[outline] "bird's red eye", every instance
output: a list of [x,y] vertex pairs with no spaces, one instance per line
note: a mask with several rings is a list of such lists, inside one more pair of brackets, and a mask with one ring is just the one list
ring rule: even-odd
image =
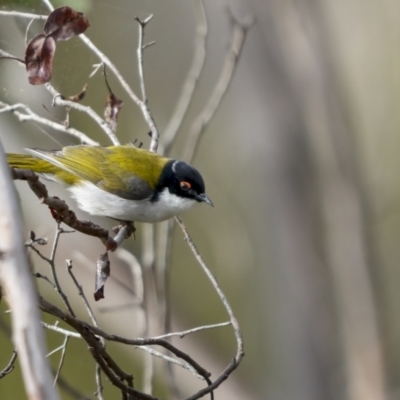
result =
[[189,190],[191,188],[191,184],[190,183],[185,181],[181,181],[180,184],[180,188],[185,191]]

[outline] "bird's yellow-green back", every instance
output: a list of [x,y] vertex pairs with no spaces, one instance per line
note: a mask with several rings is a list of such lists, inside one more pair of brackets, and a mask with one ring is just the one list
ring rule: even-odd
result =
[[151,189],[155,188],[163,168],[169,160],[155,153],[129,145],[120,146],[100,147],[84,145],[68,146],[59,151],[48,151],[32,149],[27,150],[33,155],[7,154],[7,161],[11,167],[29,169],[37,173],[52,176],[57,180],[73,186],[83,180],[90,182],[109,192],[128,190],[128,186],[133,176],[138,178],[147,183]]

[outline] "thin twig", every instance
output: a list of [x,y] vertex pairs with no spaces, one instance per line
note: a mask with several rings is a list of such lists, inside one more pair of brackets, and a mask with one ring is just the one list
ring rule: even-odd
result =
[[180,227],[183,233],[185,241],[187,242],[193,254],[205,273],[212,284],[214,288],[218,294],[230,318],[230,322],[233,327],[237,343],[237,348],[236,361],[238,364],[244,355],[243,344],[243,340],[239,325],[239,324],[227,299],[224,293],[218,283],[216,279],[207,266],[205,262],[202,257],[198,251],[185,226],[181,219],[179,217],[175,217],[176,221]]
[[[27,105],[20,103],[14,105],[10,105],[0,102],[4,109],[0,109],[0,113],[5,112],[13,112],[19,119],[22,122],[31,120],[50,127],[56,130],[61,131],[76,137],[83,143],[86,143],[92,145],[99,145],[99,143],[93,140],[83,133],[73,128],[69,127],[69,124],[62,124],[54,122],[40,116],[32,111]],[[50,83],[49,83],[44,86],[52,93],[53,97],[63,97],[54,88]],[[90,114],[90,107],[81,106],[84,107],[79,111],[84,111],[95,119],[97,114],[93,111]],[[0,54],[8,58],[13,58],[17,59],[10,54],[0,49]],[[20,108],[24,110],[26,114],[21,113],[16,110]],[[65,106],[68,110],[72,107]],[[103,126],[96,120],[102,128]],[[105,134],[110,134],[107,130]],[[111,137],[111,141],[115,138]]]
[[[34,275],[37,278],[43,279],[44,280],[50,284],[53,288],[55,290],[56,290],[56,286],[47,276],[37,272],[35,272]],[[37,254],[41,254],[36,248],[32,247],[31,247]]]
[[[29,31],[32,25],[35,20],[35,19],[32,18],[29,22],[26,28],[25,33],[25,46],[28,46],[29,40]],[[25,65],[25,62],[24,63]]]
[[76,316],[69,302],[68,298],[61,288],[61,286],[59,282],[55,265],[55,258],[58,245],[60,236],[64,232],[62,228],[60,228],[60,223],[57,223],[57,227],[52,249],[50,257],[48,261],[50,266],[56,290],[62,299],[66,307],[71,315]]
[[143,61],[143,54],[144,46],[143,42],[145,30],[146,25],[150,22],[153,17],[152,13],[146,19],[142,21],[139,17],[135,17],[135,19],[138,23],[139,28],[138,43],[137,53],[138,61],[138,66],[139,76],[142,94],[142,100],[147,106],[148,100],[146,92],[146,88],[144,76]]
[[82,34],[78,36],[87,46],[95,55],[97,55],[102,62],[107,65],[108,69],[112,71],[123,88],[132,100],[137,104],[141,111],[152,133],[157,137],[159,136],[158,130],[155,122],[150,110],[144,102],[140,100],[138,96],[137,96],[116,67],[106,55],[100,51],[86,35]]
[[[189,364],[185,362],[182,362],[155,350],[148,346],[138,346],[137,349],[140,349],[146,351],[149,356],[151,355],[162,359],[172,364],[174,364],[188,370],[189,371],[197,377],[198,379],[205,380],[204,376],[198,374],[196,370]],[[150,372],[153,373],[153,371]]]
[[[78,290],[78,292],[81,297],[87,311],[94,325],[99,329],[99,325],[90,305],[84,293],[82,285],[80,285],[75,276],[72,270],[72,260],[66,260],[67,269],[72,279]],[[96,394],[98,400],[104,400],[102,394],[103,388],[101,376],[101,368],[96,363],[95,374],[95,378],[97,387]],[[101,342],[104,349],[105,347],[105,342],[104,338],[101,338]]]
[[84,293],[82,285],[80,285],[74,274],[72,270],[73,266],[72,265],[72,260],[66,260],[66,262],[67,270],[73,281],[78,290],[78,293],[81,297],[89,316],[92,321],[94,325],[94,326],[99,327],[99,325],[91,307]]
[[247,32],[253,22],[252,20],[244,23],[240,22],[236,19],[233,16],[230,9],[228,7],[228,13],[233,24],[233,33],[230,47],[226,56],[220,76],[214,90],[204,108],[195,120],[186,138],[186,145],[184,149],[182,158],[188,162],[192,160],[199,141],[206,127],[220,105],[224,96],[225,95],[230,84],[239,58],[242,51]]
[[[33,244],[29,243],[25,245],[32,249],[40,258],[48,263],[50,263],[51,262],[49,258],[42,254]],[[42,278],[46,280],[50,283],[51,283],[55,286],[46,276],[46,278],[39,273],[38,273],[37,277],[40,278]]]
[[[25,61],[17,57],[11,56],[12,55],[8,56],[0,55],[0,59],[9,60],[17,61],[23,64],[25,64]],[[2,53],[4,52],[0,50],[0,53]]]
[[132,278],[132,289],[135,300],[135,305],[140,304],[143,302],[144,285],[143,280],[142,268],[139,262],[132,252],[130,252],[123,248],[118,248],[115,254],[118,258],[124,262],[129,266]]
[[172,145],[185,116],[192,99],[196,86],[204,65],[205,56],[206,52],[205,48],[208,29],[203,0],[197,0],[193,2],[195,11],[196,23],[196,32],[194,42],[194,53],[191,66],[187,75],[174,111],[164,132],[163,132],[161,144],[163,149],[160,153],[164,154],[168,153]]
[[[142,230],[143,239],[142,260],[143,276],[144,294],[143,303],[145,322],[145,336],[150,336],[154,334],[157,328],[157,316],[158,294],[156,288],[156,279],[154,271],[155,251],[154,225],[150,224],[146,224]],[[154,364],[153,359],[148,353],[144,357],[143,391],[151,393],[154,374]]]
[[134,301],[132,302],[116,305],[99,307],[98,309],[100,313],[112,313],[119,312],[123,311],[127,309],[131,309],[134,307],[138,308],[142,310],[141,303],[137,302],[138,301]]
[[26,19],[43,20],[43,21],[47,19],[48,17],[48,15],[31,14],[30,13],[14,11],[14,10],[7,11],[3,10],[0,10],[0,15],[13,17],[17,17]]
[[60,345],[60,346],[52,350],[48,353],[46,354],[46,358],[47,358],[61,350],[63,350],[61,349],[65,346],[64,345]]
[[77,110],[86,114],[91,117],[106,134],[115,146],[121,145],[117,137],[107,122],[98,115],[92,108],[73,101],[67,100],[49,83],[47,83],[43,86],[53,95],[53,106],[58,106],[65,107]]
[[[144,355],[143,379],[142,387],[142,391],[146,393],[150,393],[150,395],[153,391],[154,368],[154,360],[151,353],[147,352]],[[152,352],[152,349],[146,346],[146,350],[150,349]]]
[[[171,258],[173,231],[175,225],[173,218],[159,225],[157,233],[157,254],[155,266],[157,279],[158,307],[160,318],[160,325],[163,333],[171,331],[171,318],[168,275]],[[177,398],[181,398],[182,396],[179,389],[179,385],[177,381],[175,371],[172,367],[172,363],[165,363],[166,371],[165,373],[168,377],[168,384],[170,392],[170,397]]]
[[[155,268],[156,268],[158,300],[158,306],[160,317],[160,324],[162,328],[162,332],[169,332],[171,329],[171,313],[170,308],[169,285],[168,275],[171,256],[172,242],[174,225],[174,220],[171,219],[159,225],[157,233],[157,254]],[[170,363],[166,363],[166,373],[168,376],[168,382],[170,393],[172,398],[182,398],[176,378],[175,371]]]
[[[138,61],[138,66],[139,78],[141,87],[142,95],[142,101],[143,105],[147,108],[148,100],[147,96],[144,76],[143,61],[143,52],[145,48],[143,42],[144,36],[144,32],[146,25],[150,22],[153,17],[152,14],[142,21],[139,17],[135,17],[135,19],[139,24],[139,32],[137,53]],[[159,138],[159,134],[157,130],[151,129],[151,140],[149,150],[153,152],[157,152]]]
[[65,336],[81,339],[82,339],[81,335],[80,334],[73,331],[67,330],[58,326],[59,325],[51,325],[42,321],[41,323],[45,328],[59,333]]
[[157,234],[158,234],[156,242],[157,242],[156,264],[157,282],[157,291],[159,294],[159,303],[158,307],[162,318],[161,325],[163,328],[163,332],[167,332],[170,330],[169,317],[170,312],[169,309],[168,286],[168,273],[169,271],[168,266],[170,265],[171,257],[173,230],[175,225],[173,219],[168,220],[159,225]]
[[[80,393],[64,379],[62,378],[64,377],[59,377],[58,381],[58,385],[68,393],[72,396],[71,397],[77,400],[93,400],[89,398]],[[5,335],[9,338],[11,338],[11,331],[8,326],[4,324],[2,319],[0,317],[0,328]],[[63,330],[62,335],[66,332],[71,336],[69,337],[76,337],[75,335],[81,336],[75,332],[74,332]],[[50,328],[51,329],[57,326],[55,325],[49,325]],[[52,371],[54,376],[55,374],[55,370],[53,369]],[[42,325],[48,325],[42,322]]]
[[71,326],[79,332],[86,341],[86,337],[89,331],[94,335],[102,337],[106,340],[125,344],[129,345],[140,346],[158,345],[163,347],[188,363],[202,376],[207,379],[210,374],[188,355],[163,339],[156,339],[150,338],[146,339],[142,338],[130,339],[115,335],[110,334],[96,327],[74,317],[47,301],[41,297],[39,302],[42,310],[43,311],[59,318]]
[[189,334],[195,333],[200,331],[218,328],[225,327],[231,325],[231,321],[227,321],[229,322],[225,322],[216,324],[202,326],[190,329],[185,331],[179,332],[168,333],[163,335],[153,337],[153,339],[165,339],[171,337],[177,336],[181,338],[182,338]]
[[[132,375],[125,373],[112,358],[106,351],[102,343],[90,332],[84,329],[79,331],[84,339],[85,339],[89,346],[89,350],[94,357],[97,362],[102,368],[102,369],[107,375],[110,379],[111,376],[117,378],[118,384],[116,386],[121,388],[131,394],[142,395],[141,393],[135,390],[131,391],[133,388],[133,379]],[[123,380],[127,382],[127,385],[123,384]]]
[[17,357],[17,352],[14,350],[12,353],[11,359],[10,360],[3,370],[0,371],[0,379],[12,372],[14,368],[14,363]]
[[238,322],[226,297],[215,278],[209,269],[198,251],[187,230],[181,219],[179,217],[175,217],[176,220],[183,232],[185,240],[188,244],[192,252],[218,294],[229,316],[234,332],[237,344],[237,350],[234,358],[222,374],[207,388],[200,391],[195,395],[190,397],[188,400],[194,400],[213,390],[225,380],[226,380],[232,371],[237,368],[244,355],[244,350],[243,339]]
[[[117,364],[107,352],[102,344],[95,335],[88,327],[90,325],[66,313],[57,307],[48,302],[44,299],[41,296],[39,302],[42,310],[51,314],[57,316],[67,323],[75,328],[82,336],[89,346],[89,351],[105,373],[114,384],[122,390],[130,394],[135,395],[138,399],[145,400],[155,400],[155,398],[144,394],[134,389],[133,388],[133,378],[130,374],[126,374]],[[91,327],[97,331],[102,331],[98,328],[93,326]],[[126,380],[127,384],[124,383]]]
[[[78,400],[92,400],[91,396],[90,398],[80,392],[71,384],[67,381],[61,376],[59,376],[58,381],[58,386],[62,389],[69,395],[71,399]],[[53,375],[55,371],[53,369]]]
[[134,396],[133,398],[140,400],[160,400],[153,396],[137,391],[133,387],[125,385],[122,381],[112,370],[107,364],[102,357],[101,357],[95,352],[93,348],[89,348],[89,349],[95,360],[107,376],[111,383],[115,386],[121,389],[121,391],[130,394]]
[[[68,127],[64,125],[50,120],[40,116],[32,111],[26,104],[20,103],[10,105],[1,101],[0,102],[0,107],[1,105],[0,113],[12,112],[21,122],[30,121],[36,122],[43,125],[47,126],[57,131],[60,131],[77,138],[82,142],[80,143],[96,146],[100,144],[93,140],[82,132],[74,128]],[[25,114],[17,110],[21,109],[25,111]]]
[[68,344],[69,336],[66,335],[63,343],[61,356],[58,368],[54,379],[53,386],[57,385],[56,384],[61,371],[61,369],[64,363],[67,345]]
[[96,369],[95,376],[97,389],[95,394],[98,400],[104,400],[103,393],[102,395],[103,390],[103,386],[101,376],[101,369],[100,365],[96,364]]

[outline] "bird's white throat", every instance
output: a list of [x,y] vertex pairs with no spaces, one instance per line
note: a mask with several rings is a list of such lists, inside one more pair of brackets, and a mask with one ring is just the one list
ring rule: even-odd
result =
[[81,209],[93,215],[101,215],[124,221],[151,222],[159,222],[170,218],[181,213],[196,203],[196,201],[191,199],[180,197],[170,193],[167,187],[161,192],[156,202],[150,202],[150,200],[131,200],[125,199],[101,189],[89,182],[83,182],[78,185],[71,186],[67,189],[72,193],[72,197],[77,201]]

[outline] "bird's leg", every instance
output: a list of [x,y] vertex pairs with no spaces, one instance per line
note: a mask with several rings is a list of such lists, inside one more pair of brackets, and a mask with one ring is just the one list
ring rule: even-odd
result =
[[122,230],[120,229],[124,229],[124,239],[128,239],[132,234],[135,241],[135,233],[136,229],[134,225],[134,221],[121,221],[120,224],[112,228],[113,232],[116,234],[117,234]]

